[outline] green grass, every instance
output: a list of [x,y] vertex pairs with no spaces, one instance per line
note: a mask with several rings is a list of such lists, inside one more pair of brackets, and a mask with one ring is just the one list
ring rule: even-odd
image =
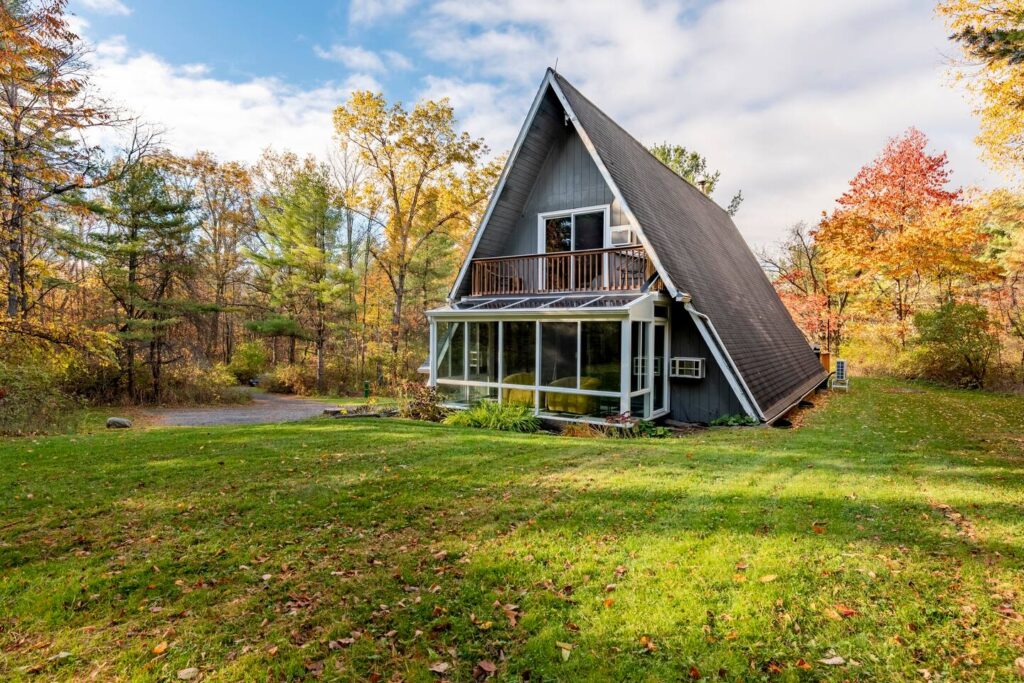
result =
[[[323,420],[274,426],[160,429],[0,441],[0,679],[176,680],[178,670],[196,666],[203,680],[295,680],[318,675],[324,680],[439,680],[427,667],[445,662],[448,680],[470,680],[477,661],[490,660],[503,680],[678,680],[696,675],[715,680],[925,680],[1011,680],[1024,645],[1024,462],[1024,398],[945,390],[881,381],[855,380],[851,393],[833,396],[797,429],[712,430],[681,439],[627,441],[510,434],[392,420]],[[847,663],[836,667],[818,662],[837,655]]]

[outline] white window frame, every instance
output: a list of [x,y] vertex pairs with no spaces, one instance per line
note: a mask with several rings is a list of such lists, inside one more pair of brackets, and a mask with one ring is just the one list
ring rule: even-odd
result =
[[[570,242],[571,246],[569,252],[550,252],[554,253],[571,253],[576,251],[576,231],[575,216],[582,214],[588,214],[601,212],[603,214],[602,247],[607,249],[610,245],[610,204],[605,204],[572,209],[537,213],[537,253],[542,255],[546,254],[546,221],[550,219],[570,217],[571,221],[570,234]],[[603,255],[602,280],[603,287],[607,288],[608,268],[607,255]],[[575,275],[574,271],[575,259],[570,259],[570,265],[569,280],[570,284],[575,283]],[[539,264],[541,269],[539,282],[547,284],[546,275],[544,271],[544,259],[541,259]]]
[[[540,400],[541,392],[571,394],[620,399],[620,406],[625,405],[627,411],[629,402],[628,363],[628,344],[621,351],[620,362],[623,366],[626,391],[618,391],[590,390],[578,389],[581,361],[581,324],[592,322],[616,322],[624,332],[624,337],[628,340],[630,322],[629,318],[613,317],[589,317],[585,320],[575,319],[558,319],[528,320],[534,324],[535,350],[534,385],[509,384],[504,382],[504,325],[514,320],[495,320],[498,324],[498,344],[497,381],[493,382],[438,377],[435,373],[432,379],[435,386],[480,387],[496,390],[499,404],[503,399],[504,389],[527,389],[534,393],[534,414],[545,418],[572,421],[586,421],[605,425],[606,419],[590,416],[571,418],[545,413],[541,408]],[[552,387],[540,383],[542,354],[541,349],[541,324],[545,322],[568,322],[577,324],[577,356],[576,387]],[[461,332],[464,336],[464,372],[463,377],[467,377],[469,355],[468,322],[493,322],[485,321],[454,319],[445,322],[462,324]],[[435,323],[432,352],[432,363],[436,365],[438,336]],[[460,408],[465,407],[447,402],[450,407]]]
[[[669,364],[670,370],[669,376],[673,378],[692,379],[703,379],[706,375],[706,359],[701,357],[675,356],[670,358]],[[691,371],[684,371],[681,366],[686,363],[696,363],[696,375]]]

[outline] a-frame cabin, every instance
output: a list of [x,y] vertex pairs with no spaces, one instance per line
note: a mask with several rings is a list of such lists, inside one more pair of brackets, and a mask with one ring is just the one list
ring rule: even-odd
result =
[[548,419],[601,421],[626,413],[645,420],[667,417],[683,422],[709,422],[722,415],[745,414],[767,423],[779,418],[827,378],[825,372],[727,213],[693,185],[682,179],[553,70],[547,71],[445,306],[428,312],[430,323],[429,381],[453,407],[464,407],[483,400],[523,403]]

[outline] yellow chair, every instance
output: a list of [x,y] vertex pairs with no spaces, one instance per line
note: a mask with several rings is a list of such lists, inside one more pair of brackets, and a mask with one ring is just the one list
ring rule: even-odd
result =
[[[502,390],[502,399],[503,403],[518,404],[534,406],[534,393],[532,390],[522,389],[506,388]],[[509,384],[534,385],[534,377],[532,373],[516,373],[505,377],[502,383]]]
[[[598,398],[593,396],[548,392],[544,393],[545,410],[549,412],[567,413],[577,415],[595,415],[598,410]],[[581,377],[580,382],[580,389],[589,390],[596,390],[600,385],[600,380],[592,377]],[[575,388],[576,382],[576,377],[564,377],[551,382],[549,386],[556,387]]]

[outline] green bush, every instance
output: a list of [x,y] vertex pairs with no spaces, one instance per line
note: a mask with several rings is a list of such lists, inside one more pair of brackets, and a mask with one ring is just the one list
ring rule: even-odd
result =
[[917,314],[913,320],[919,334],[915,340],[915,366],[921,378],[969,388],[983,388],[993,358],[998,350],[999,342],[986,310],[975,304],[951,302],[943,305],[936,310]]
[[485,428],[499,430],[525,433],[538,431],[540,427],[540,421],[533,413],[533,408],[521,404],[505,403],[501,404],[490,401],[485,401],[477,404],[468,409],[456,412],[444,419],[445,424],[456,426]]
[[714,419],[710,423],[711,426],[755,426],[761,423],[758,420],[746,414],[736,414],[734,415],[724,415]]
[[186,363],[170,366],[165,370],[161,390],[161,403],[190,405],[241,402],[249,399],[249,395],[238,387],[234,375],[222,364],[206,367]]
[[11,435],[60,432],[72,430],[79,421],[82,402],[71,397],[63,391],[57,374],[42,365],[31,363],[10,364],[0,362],[0,433]]
[[269,356],[263,345],[258,342],[246,342],[239,345],[233,353],[228,369],[239,383],[246,384],[260,376],[266,369],[269,363]]
[[315,377],[298,364],[283,364],[275,367],[260,377],[259,385],[271,393],[306,395],[313,393],[315,386]]

